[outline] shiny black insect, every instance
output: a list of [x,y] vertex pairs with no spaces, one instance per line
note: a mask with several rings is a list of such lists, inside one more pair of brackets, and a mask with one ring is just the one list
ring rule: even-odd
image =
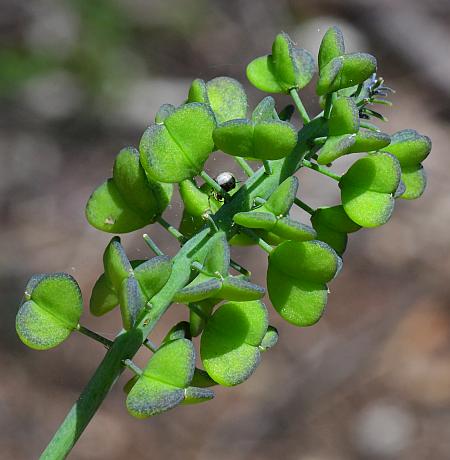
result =
[[[224,192],[229,192],[233,190],[236,186],[237,181],[232,173],[228,172],[221,172],[215,179],[216,183],[221,187]],[[223,202],[225,198],[220,192],[212,191],[214,198],[218,201]]]

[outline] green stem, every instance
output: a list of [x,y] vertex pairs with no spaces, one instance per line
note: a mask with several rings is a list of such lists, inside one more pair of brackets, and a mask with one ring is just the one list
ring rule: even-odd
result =
[[143,372],[138,366],[134,364],[134,363],[131,359],[127,359],[123,361],[124,366],[131,370],[134,373],[139,376],[141,376]]
[[109,349],[112,345],[113,341],[110,340],[79,324],[78,323],[76,330],[86,336],[102,344],[107,348]]
[[315,145],[321,145],[325,143],[328,138],[327,136],[322,136],[324,137],[319,137],[314,139],[313,141]]
[[251,272],[232,259],[230,259],[230,266],[238,272],[244,275],[245,276],[249,277],[251,276]]
[[302,209],[304,210],[311,215],[313,215],[315,212],[316,211],[304,202],[298,198],[297,197],[294,199],[294,203]]
[[198,272],[210,277],[217,277],[216,275],[211,273],[207,271],[201,263],[197,261],[193,261],[191,265],[192,269],[197,271]]
[[229,200],[230,197],[228,193],[212,178],[204,171],[200,172],[200,176],[205,182],[206,183],[224,198],[225,200]]
[[336,174],[335,174],[327,168],[321,166],[317,164],[311,162],[307,160],[303,160],[303,165],[308,168],[316,171],[333,179],[339,182],[341,178],[342,177]]
[[160,216],[157,220],[158,223],[163,227],[173,236],[181,243],[185,243],[185,238],[179,230],[174,227],[166,221]]
[[[167,283],[151,300],[152,308],[144,310],[133,328],[118,335],[78,399],[58,429],[43,453],[41,459],[48,460],[58,460],[66,458],[124,369],[123,361],[132,358],[136,354],[159,320],[171,305],[173,296],[188,283],[191,272],[191,264],[193,260],[205,260],[208,247],[207,243],[211,235],[209,227],[204,227],[183,245],[173,260],[173,270]],[[284,159],[272,162],[273,172],[271,176],[265,175],[263,167],[255,172],[233,196],[229,203],[225,203],[214,216],[218,226],[230,239],[235,233],[233,217],[235,213],[250,210],[252,202],[257,196],[268,199],[281,182],[295,173],[302,165],[302,161],[308,150],[308,143],[313,136],[306,130],[298,134],[301,140],[290,154]],[[160,224],[166,227],[159,219]]]
[[209,212],[207,212],[203,214],[204,221],[205,220],[206,220],[208,224],[209,224],[213,232],[218,232],[219,230],[216,223],[212,217]]
[[324,111],[324,118],[329,119],[330,117],[331,112],[333,104],[334,98],[334,94],[336,93],[329,93],[328,95],[327,93]]
[[241,157],[234,157],[236,162],[242,169],[247,176],[250,177],[252,176],[254,172],[253,170],[247,162]]
[[292,98],[298,110],[304,123],[305,124],[306,124],[310,122],[310,118],[298,94],[297,90],[294,88],[289,91]]
[[253,230],[243,227],[242,226],[241,231],[241,232],[246,234],[254,240],[260,247],[262,249],[269,254],[273,251],[273,247],[263,239],[258,236]]
[[156,352],[158,348],[158,346],[153,342],[149,339],[147,337],[143,343],[144,346],[148,349],[153,352]]
[[272,169],[269,161],[267,160],[263,160],[263,164],[265,172],[267,175],[271,175],[272,173]]
[[162,256],[164,255],[163,250],[162,252],[153,240],[152,240],[148,234],[143,234],[143,238],[145,242],[150,248],[157,256]]

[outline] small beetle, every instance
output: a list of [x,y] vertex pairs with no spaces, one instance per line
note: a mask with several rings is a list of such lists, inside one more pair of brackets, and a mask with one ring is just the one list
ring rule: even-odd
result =
[[[236,187],[236,180],[232,173],[228,172],[221,172],[215,179],[215,180],[219,186],[220,185],[222,189],[226,192],[228,192],[232,190]],[[214,198],[218,200],[223,202],[224,198],[221,194],[217,192],[213,192],[214,196]]]

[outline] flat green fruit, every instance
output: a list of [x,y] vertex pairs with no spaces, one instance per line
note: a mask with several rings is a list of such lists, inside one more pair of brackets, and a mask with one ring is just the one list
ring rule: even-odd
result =
[[212,133],[216,124],[213,112],[206,104],[198,103],[188,103],[178,108],[164,119],[162,124],[151,125],[144,133],[139,146],[141,163],[147,173],[153,180],[170,183],[175,183],[196,176],[201,170],[210,153],[214,150],[214,143],[212,139]]
[[344,54],[345,50],[344,38],[341,30],[337,26],[333,26],[328,29],[323,38],[320,45],[318,57],[319,67],[319,72],[333,59]]
[[372,55],[364,53],[353,53],[336,57],[326,64],[321,70],[319,79],[317,84],[316,91],[318,95],[322,95],[333,92],[362,83],[370,77],[376,70],[377,65],[376,60]]
[[358,109],[353,99],[348,97],[340,97],[333,103],[333,107],[331,111],[329,122],[329,136],[339,136],[345,134],[357,133],[360,125]]
[[167,282],[172,272],[172,260],[167,256],[157,256],[141,263],[134,268],[134,274],[146,299],[150,299],[156,295],[164,286]]
[[213,137],[217,148],[228,154],[235,156],[264,160],[273,160],[283,158],[291,152],[297,142],[297,134],[294,128],[290,123],[277,120],[267,121],[256,124],[249,120],[243,119],[238,120],[232,120],[220,125],[214,130]]
[[357,160],[342,177],[339,184],[341,191],[341,199],[345,212],[354,222],[363,227],[375,227],[386,223],[392,214],[394,206],[394,196],[400,181],[401,171],[399,163],[393,155],[383,152],[378,152]]
[[287,215],[294,202],[298,189],[299,183],[297,177],[291,176],[282,182],[272,194],[262,208],[270,210],[275,216],[283,216]]
[[303,327],[315,324],[322,315],[327,301],[328,289],[326,284],[334,278],[341,269],[342,261],[331,247],[321,241],[315,241],[300,242],[286,241],[273,250],[269,257],[269,265],[267,275],[267,284],[269,297],[274,307],[283,318],[294,325]]
[[210,106],[215,116],[217,123],[222,123],[229,120],[241,118],[245,118],[247,113],[247,97],[244,89],[238,81],[229,77],[218,77],[211,80],[206,83],[200,79],[194,80],[189,91],[188,102],[197,102],[204,103]]
[[121,242],[119,237],[113,237],[104,252],[103,261],[106,276],[116,291],[120,291],[123,280],[129,277],[133,270]]
[[383,150],[392,154],[397,158],[402,167],[416,166],[426,159],[430,152],[432,146],[430,138],[424,135],[419,134],[417,131],[411,129],[407,129],[395,133],[391,137],[391,143],[387,146],[383,148]]
[[270,96],[263,98],[253,111],[251,119],[254,123],[259,123],[265,121],[269,121],[274,119],[274,114],[276,109],[275,106],[275,100]]
[[232,386],[243,382],[253,373],[260,361],[260,351],[259,347],[267,331],[268,325],[268,316],[267,311],[263,303],[259,301],[249,301],[247,302],[228,302],[217,309],[208,322],[201,337],[200,352],[205,369],[212,379],[221,385]]
[[81,292],[77,283],[70,275],[63,273],[34,275],[27,284],[23,301],[16,318],[16,330],[21,341],[31,348],[39,350],[49,349],[55,347],[64,341],[77,327],[82,311],[82,299]]
[[326,165],[331,163],[338,158],[349,153],[351,148],[355,142],[356,134],[343,134],[345,135],[334,136],[328,137],[325,143],[318,152],[317,162],[322,165]]
[[260,350],[265,351],[275,346],[278,341],[279,335],[277,329],[274,327],[269,325],[266,333],[260,345]]
[[176,406],[186,400],[190,403],[211,399],[214,395],[212,391],[205,388],[193,388],[189,386],[194,374],[195,366],[195,351],[191,341],[184,339],[171,341],[159,348],[149,361],[143,373],[130,390],[125,404],[130,414],[138,418],[146,418],[166,411]]
[[405,186],[405,191],[399,196],[403,199],[411,200],[419,198],[423,193],[426,187],[427,183],[426,174],[424,168],[420,165],[418,166],[410,166],[402,167],[402,174],[401,178]]
[[359,230],[361,227],[353,222],[347,215],[341,205],[336,206],[318,208],[311,217],[311,222],[317,233],[317,239],[326,243],[332,247],[339,255],[343,254],[346,248],[348,238],[347,234]]
[[284,33],[280,33],[276,37],[272,47],[272,54],[260,57],[252,61],[247,67],[247,76],[250,82],[257,88],[263,91],[271,93],[288,93],[292,88],[300,89],[307,85],[311,80],[315,72],[315,66],[314,59],[310,53],[304,49],[298,48],[294,45],[288,35]]
[[96,228],[109,233],[126,233],[143,227],[153,222],[164,210],[170,202],[172,191],[172,186],[165,184],[160,184],[148,178],[140,162],[139,153],[135,148],[128,147],[121,150],[114,163],[113,176],[96,189],[90,197],[86,206],[86,217],[90,224]]
[[145,306],[146,300],[144,293],[142,291],[138,282],[134,276],[129,276],[127,279],[123,280],[119,293],[119,300],[123,324],[124,329],[128,330],[132,328],[135,324],[139,314]]
[[432,145],[429,137],[419,134],[416,130],[408,129],[395,133],[391,138],[391,143],[382,150],[392,154],[399,160],[402,171],[402,181],[405,186],[405,190],[399,197],[410,200],[418,198],[423,194],[426,186],[426,175],[421,163],[429,155]]
[[101,316],[107,313],[115,308],[119,303],[119,299],[117,294],[114,288],[111,284],[108,278],[104,272],[98,279],[94,285],[90,299],[90,311],[93,315],[97,316]]

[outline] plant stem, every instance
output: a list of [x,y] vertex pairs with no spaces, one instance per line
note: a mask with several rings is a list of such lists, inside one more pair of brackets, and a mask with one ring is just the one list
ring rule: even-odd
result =
[[143,343],[144,346],[148,349],[153,352],[156,352],[158,348],[158,346],[153,342],[149,339],[147,337]]
[[271,175],[272,173],[272,169],[270,164],[268,160],[263,160],[263,164],[265,172],[267,175]]
[[146,243],[154,253],[158,256],[162,256],[164,255],[163,251],[161,251],[154,241],[151,238],[148,234],[143,234],[143,238]]
[[212,178],[204,171],[201,171],[200,176],[205,182],[206,183],[224,198],[224,199],[229,200],[230,197],[228,193]]
[[273,247],[263,239],[258,236],[253,230],[243,227],[241,229],[242,233],[246,234],[254,240],[260,247],[262,249],[269,254],[273,251]]
[[324,118],[329,119],[330,117],[331,112],[333,104],[334,96],[333,98],[334,93],[329,93],[328,95],[327,93],[324,111]]
[[[116,338],[92,377],[60,426],[41,456],[45,460],[58,460],[66,458],[114,384],[124,370],[123,360],[132,359],[163,315],[172,303],[172,299],[176,292],[184,287],[189,280],[192,260],[203,261],[207,254],[208,241],[211,236],[209,227],[205,227],[185,243],[173,260],[173,269],[167,284],[151,299],[152,309],[144,309],[133,329],[121,332]],[[273,174],[269,176],[265,175],[263,167],[255,172],[233,196],[229,203],[225,203],[213,217],[217,224],[230,238],[235,234],[233,218],[235,213],[250,210],[252,202],[257,196],[268,199],[281,182],[295,173],[303,165],[302,161],[308,150],[308,143],[313,135],[306,130],[298,135],[301,140],[290,154],[284,159],[272,162]],[[159,223],[167,228],[165,220],[160,219]]]
[[218,232],[219,230],[214,220],[211,216],[209,212],[207,212],[203,214],[204,221],[205,219],[210,226],[213,232]]
[[217,276],[205,270],[203,265],[199,262],[198,261],[194,261],[191,265],[192,269],[196,270],[198,272],[210,277],[217,277]]
[[162,226],[173,236],[181,243],[185,243],[185,237],[174,227],[166,221],[161,217],[160,216],[157,220],[158,223]]
[[240,157],[234,157],[236,162],[242,169],[247,176],[250,177],[252,176],[254,172],[250,165],[246,162],[244,158]]
[[79,324],[78,323],[76,330],[86,336],[102,344],[107,348],[109,349],[112,345],[113,341],[110,340]]
[[319,137],[314,139],[313,141],[315,145],[321,145],[325,143],[328,138],[329,137],[324,136],[323,137]]
[[311,162],[307,160],[303,160],[303,165],[308,168],[316,171],[333,179],[339,182],[341,178],[342,177],[336,174],[335,174],[327,168],[321,166],[317,164]]
[[298,110],[304,123],[305,124],[306,124],[310,122],[310,118],[298,94],[297,90],[294,88],[289,91],[292,98]]
[[238,272],[244,275],[249,277],[251,276],[251,272],[244,267],[243,267],[232,259],[230,259],[230,266]]
[[138,366],[134,364],[134,363],[131,359],[127,359],[123,361],[124,366],[131,370],[134,373],[139,376],[141,376],[143,372]]
[[297,197],[294,199],[294,203],[302,209],[304,210],[311,215],[313,215],[315,211],[315,210],[308,205],[304,202],[298,198]]

